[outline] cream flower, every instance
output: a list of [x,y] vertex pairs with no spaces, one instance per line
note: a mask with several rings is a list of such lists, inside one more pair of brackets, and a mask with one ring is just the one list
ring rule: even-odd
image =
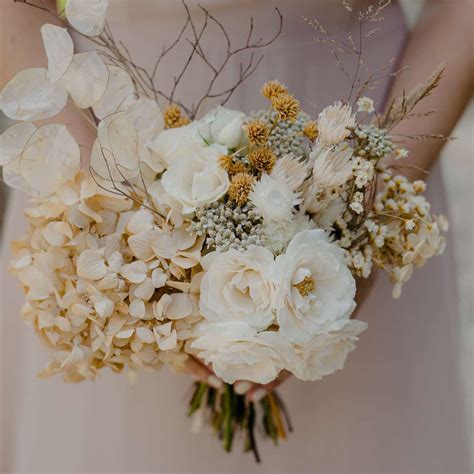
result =
[[258,210],[266,222],[267,221],[281,222],[291,220],[296,205],[300,203],[299,194],[294,192],[288,183],[284,181],[278,180],[264,173],[260,180],[256,182],[253,189],[249,195],[249,199]]
[[289,244],[286,253],[277,257],[272,270],[275,283],[279,289],[276,302],[277,318],[283,336],[296,343],[304,343],[309,341],[312,336],[322,331],[329,331],[337,329],[340,325],[348,319],[354,308],[355,282],[349,270],[344,262],[344,252],[334,244],[329,243],[324,231],[318,229],[304,231],[296,235]]
[[353,151],[350,147],[344,144],[330,148],[321,147],[319,143],[313,149],[310,155],[310,160],[313,160],[313,182],[317,188],[321,191],[339,186],[343,184],[351,177],[354,166],[352,158]]
[[374,112],[374,101],[368,97],[364,97],[366,96],[360,98],[357,102],[358,110],[359,112],[370,113]]
[[275,332],[265,331],[259,334],[249,325],[242,321],[229,321],[214,323],[201,323],[198,327],[198,337],[192,344],[193,348],[199,350],[198,357],[202,358],[206,364],[211,364],[215,373],[227,383],[231,384],[238,380],[246,380],[257,383],[265,384],[275,379],[282,368],[281,354],[275,349],[282,343],[275,341],[281,337]]
[[311,339],[307,344],[294,346],[291,353],[287,351],[282,354],[286,355],[291,354],[291,358],[288,362],[285,368],[293,373],[298,379],[309,381],[319,380],[323,377],[343,368],[348,354],[353,350],[358,339],[358,335],[367,328],[367,323],[357,320],[349,320],[339,330],[333,331],[327,334],[318,334]]
[[253,246],[243,253],[233,249],[221,253],[213,252],[203,257],[202,266],[206,271],[201,283],[200,310],[203,317],[209,321],[244,321],[252,327],[265,330],[273,321],[274,317],[272,310],[273,301],[276,295],[275,287],[270,279],[269,272],[274,259],[270,251],[262,247]]
[[355,117],[352,113],[352,109],[350,105],[345,105],[341,102],[336,102],[335,104],[327,107],[319,114],[318,123],[319,141],[325,145],[332,145],[337,144],[344,140],[350,133],[350,128],[354,128],[356,124]]
[[229,149],[238,148],[242,143],[245,135],[243,128],[246,118],[245,114],[239,111],[228,109],[220,106],[207,114],[200,122],[202,125],[199,129],[199,134],[206,140],[213,143],[217,143],[224,146]]
[[182,205],[182,214],[189,214],[193,212],[198,208],[217,200],[225,194],[229,186],[229,179],[226,171],[218,165],[217,160],[219,153],[216,149],[206,146],[200,145],[192,148],[192,152],[179,158],[174,160],[168,170],[163,174],[162,181],[163,187],[167,194],[178,201]]

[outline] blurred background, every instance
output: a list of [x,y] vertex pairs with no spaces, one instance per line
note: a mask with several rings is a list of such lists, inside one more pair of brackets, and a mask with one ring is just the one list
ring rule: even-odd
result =
[[[474,197],[474,101],[471,102],[452,135],[457,138],[449,142],[444,149],[440,159],[448,200],[451,229],[450,237],[455,243],[455,255],[457,267],[457,283],[461,322],[460,327],[462,334],[462,343],[458,350],[461,362],[462,379],[465,403],[470,417],[471,446],[474,446],[474,378],[472,374],[473,361],[474,319],[473,301],[474,279],[473,247],[474,243],[473,207]],[[403,4],[409,25],[414,26],[424,0],[401,0]],[[0,180],[0,240],[5,216],[8,204],[8,191]],[[8,126],[8,121],[0,115],[0,132]]]

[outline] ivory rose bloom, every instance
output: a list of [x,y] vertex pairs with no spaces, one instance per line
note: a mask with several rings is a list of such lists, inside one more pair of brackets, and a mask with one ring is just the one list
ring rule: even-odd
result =
[[329,242],[324,231],[319,228],[298,233],[290,242],[285,253],[277,257],[272,268],[273,278],[278,289],[276,304],[276,316],[282,335],[293,343],[305,344],[315,335],[321,332],[326,332],[340,328],[350,316],[355,306],[354,297],[356,288],[354,279],[344,261],[344,254],[341,248]]
[[265,329],[273,322],[274,318],[272,308],[276,293],[274,285],[270,278],[269,272],[274,260],[272,253],[263,247],[253,246],[243,253],[233,249],[220,253],[214,251],[203,258],[202,265],[206,272],[201,283],[200,308],[201,315],[208,321],[244,321],[252,327],[259,329]]
[[244,132],[243,128],[246,118],[245,114],[239,111],[228,109],[220,106],[210,112],[199,122],[203,124],[199,129],[199,133],[202,137],[211,142],[216,143],[231,149],[237,148],[241,145],[244,138]]
[[169,168],[162,176],[162,184],[165,192],[181,204],[183,214],[189,214],[193,212],[198,208],[217,200],[225,194],[229,186],[229,180],[227,172],[218,165],[217,159],[220,154],[216,148],[210,147],[203,145],[196,145],[189,148],[189,153],[181,155],[173,160]]
[[[319,334],[315,336],[307,343],[303,345],[296,345],[291,352],[291,361],[284,367],[293,373],[297,377],[302,380],[318,380],[325,376],[343,368],[347,357],[350,352],[355,349],[359,334],[367,328],[367,323],[357,320],[348,320],[340,330],[325,334]],[[287,351],[282,355],[288,355]]]
[[268,383],[275,379],[283,366],[280,353],[277,347],[281,346],[278,340],[281,336],[276,332],[265,331],[258,334],[248,323],[241,321],[229,321],[213,323],[201,323],[197,329],[198,337],[192,344],[193,348],[199,350],[198,357],[202,358],[206,363],[211,365],[216,375],[227,383],[231,384],[238,380],[245,380],[263,384]]

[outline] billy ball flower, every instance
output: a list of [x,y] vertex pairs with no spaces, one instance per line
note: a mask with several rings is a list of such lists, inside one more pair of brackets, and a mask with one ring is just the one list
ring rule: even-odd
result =
[[270,136],[270,130],[265,122],[258,119],[250,121],[246,124],[244,128],[246,132],[250,144],[260,146],[267,144]]
[[228,195],[231,200],[235,202],[239,205],[244,205],[248,201],[249,195],[252,190],[255,180],[255,178],[248,173],[243,172],[241,173],[237,173],[232,179],[228,191]]
[[285,94],[288,93],[288,89],[282,84],[278,81],[276,80],[273,80],[266,82],[263,86],[261,90],[262,95],[269,99],[271,99],[281,94]]
[[269,173],[271,172],[274,166],[276,161],[276,157],[270,148],[266,147],[262,147],[248,154],[248,159],[253,166],[255,168],[259,171]]
[[299,101],[292,96],[292,95],[287,93],[278,95],[271,98],[272,106],[273,108],[278,114],[279,119],[285,121],[290,121],[292,122],[296,120],[300,111],[300,106]]

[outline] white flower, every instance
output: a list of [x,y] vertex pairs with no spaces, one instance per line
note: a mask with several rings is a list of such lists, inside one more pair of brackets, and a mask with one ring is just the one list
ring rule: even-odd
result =
[[198,208],[217,200],[225,194],[229,185],[229,180],[227,172],[217,164],[217,159],[219,154],[215,148],[202,145],[197,145],[191,148],[190,153],[181,156],[173,161],[167,171],[163,174],[162,181],[163,187],[167,194],[178,201],[182,205],[182,214],[189,214],[193,212]]
[[246,118],[244,113],[219,106],[210,112],[200,120],[201,125],[198,131],[200,135],[206,140],[213,143],[217,143],[231,149],[238,148],[242,143],[244,136],[243,126]]
[[227,383],[231,384],[238,380],[246,380],[257,383],[265,384],[275,379],[282,368],[281,353],[275,349],[283,344],[275,342],[280,338],[279,333],[266,331],[258,333],[243,321],[229,321],[217,323],[200,323],[197,331],[198,337],[192,344],[192,348],[200,350],[197,355],[204,360],[206,364],[211,364],[215,373]]
[[[196,121],[185,126],[169,129],[164,131],[148,143],[148,147],[153,151],[158,159],[160,164],[165,168],[169,167],[174,161],[187,156],[196,148],[205,144],[203,138],[199,135],[198,130],[202,125],[201,121]],[[221,152],[226,153],[225,148]],[[157,166],[151,167],[155,169]]]
[[213,252],[205,256],[202,261],[202,265],[206,272],[201,282],[200,311],[203,317],[210,321],[244,321],[254,328],[265,329],[273,322],[274,318],[272,311],[273,302],[276,292],[269,274],[274,258],[270,251],[262,247],[253,246],[243,253],[233,249],[221,253]]
[[[346,359],[349,352],[353,350],[358,339],[358,335],[367,328],[367,323],[357,320],[348,320],[341,329],[327,334],[317,334],[307,344],[294,346],[289,361],[285,368],[293,373],[298,378],[302,380],[318,380],[325,376],[343,368]],[[288,350],[282,353],[288,356]]]
[[310,160],[314,160],[313,169],[313,182],[317,188],[321,191],[339,186],[343,184],[351,177],[354,166],[354,162],[352,159],[352,148],[344,144],[330,148],[323,147],[318,143],[313,149],[310,155]]
[[374,112],[374,101],[368,97],[361,97],[357,102],[359,112],[370,113]]
[[294,192],[287,182],[278,180],[264,173],[260,180],[256,182],[253,189],[249,195],[249,199],[261,214],[265,221],[270,221],[279,222],[288,221],[292,218],[295,206],[300,203],[299,194]]
[[395,158],[396,160],[406,158],[409,156],[409,150],[402,148],[398,148],[400,149],[396,149],[394,153],[395,153]]
[[283,336],[296,343],[303,343],[319,332],[335,330],[348,319],[355,306],[354,297],[356,288],[354,279],[344,261],[344,251],[337,246],[329,242],[324,231],[318,229],[304,231],[296,235],[289,244],[286,253],[277,257],[272,270],[275,283],[278,288],[278,297],[276,301],[277,319]]
[[337,144],[344,140],[350,133],[350,128],[354,128],[356,124],[355,118],[352,114],[352,109],[350,105],[345,105],[341,102],[336,102],[334,105],[326,107],[319,115],[318,120],[319,141],[325,145],[332,145]]
[[266,238],[265,243],[266,247],[270,249],[275,254],[280,254],[285,250],[289,241],[298,233],[304,230],[315,228],[314,222],[310,220],[307,214],[300,211],[291,221],[275,222],[271,221],[265,222],[263,230]]

